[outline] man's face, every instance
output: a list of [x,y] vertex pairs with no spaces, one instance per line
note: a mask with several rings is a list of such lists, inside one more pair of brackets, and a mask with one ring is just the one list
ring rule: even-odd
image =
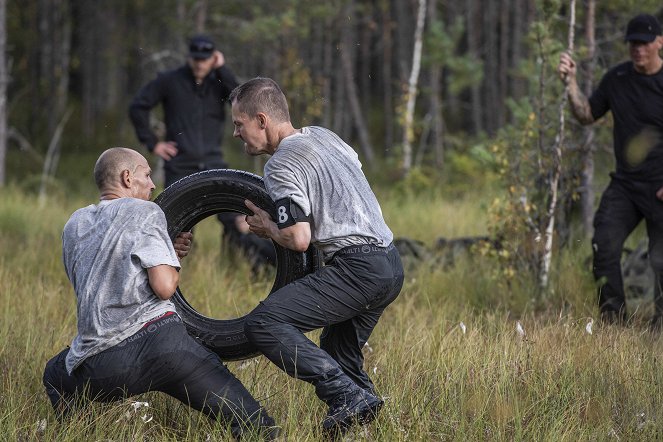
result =
[[197,83],[199,83],[210,73],[213,68],[215,59],[212,55],[208,58],[204,59],[200,59],[189,57],[188,59],[188,63],[192,71]]
[[144,200],[150,200],[152,193],[155,188],[155,186],[151,178],[151,169],[147,161],[144,157],[140,156],[135,169],[132,174],[132,185],[131,189],[132,197]]
[[237,103],[233,101],[232,108],[232,116],[234,127],[233,136],[239,138],[245,143],[244,147],[247,154],[254,156],[269,152],[265,151],[267,144],[266,131],[262,128],[258,117],[251,117],[244,113],[239,111]]
[[634,64],[635,68],[638,72],[650,73],[653,68],[657,66],[660,51],[663,44],[663,37],[657,37],[654,41],[650,42],[638,41],[628,41],[630,57]]

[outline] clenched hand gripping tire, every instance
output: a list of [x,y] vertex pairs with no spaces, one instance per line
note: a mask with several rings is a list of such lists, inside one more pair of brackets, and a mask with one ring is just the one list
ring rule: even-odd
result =
[[[244,203],[247,198],[274,216],[275,206],[265,189],[263,181],[260,176],[247,172],[229,169],[216,169],[196,173],[179,180],[164,190],[155,200],[165,213],[168,224],[168,232],[172,240],[182,231],[188,231],[199,222],[209,216],[224,212],[235,212],[250,214]],[[196,311],[186,300],[179,287],[175,295],[171,298],[189,333],[196,338],[226,361],[246,359],[258,354],[248,342],[243,331],[244,317],[227,320],[209,318]],[[284,248],[274,242],[277,259],[275,280],[270,293],[299,278],[316,270],[321,262],[317,251],[312,245],[304,254]]]

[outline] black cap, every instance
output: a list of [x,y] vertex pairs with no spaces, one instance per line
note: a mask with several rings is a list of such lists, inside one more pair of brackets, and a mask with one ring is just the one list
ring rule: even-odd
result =
[[191,58],[198,59],[206,59],[212,56],[215,50],[215,46],[213,41],[207,36],[203,35],[198,35],[191,38],[189,42],[189,54]]
[[654,41],[656,37],[661,35],[661,26],[658,20],[654,16],[647,14],[640,14],[630,20],[626,28],[625,41],[635,41],[650,42]]

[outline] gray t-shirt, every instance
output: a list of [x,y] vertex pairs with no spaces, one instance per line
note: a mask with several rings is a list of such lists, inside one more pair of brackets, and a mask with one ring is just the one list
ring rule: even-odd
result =
[[155,203],[132,198],[120,198],[81,208],[74,213],[66,224],[62,233],[64,267],[77,297],[77,335],[72,341],[70,350],[66,358],[66,368],[70,373],[87,358],[119,343],[139,330],[147,321],[168,311],[175,311],[173,303],[159,299],[149,285],[147,268],[163,264],[179,268],[179,261],[167,232],[167,225],[164,213]]
[[264,180],[269,194],[274,201],[290,197],[311,219],[311,241],[322,253],[326,260],[338,250],[351,245],[370,244],[386,248],[392,241],[393,235],[383,219],[381,208],[361,168],[361,164],[355,151],[332,131],[321,127],[311,126],[302,128],[301,132],[287,137],[282,140],[273,156],[269,159],[264,168]]

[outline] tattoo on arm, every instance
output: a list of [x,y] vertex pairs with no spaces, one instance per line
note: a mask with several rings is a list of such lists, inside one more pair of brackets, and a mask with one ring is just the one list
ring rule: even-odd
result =
[[587,125],[592,123],[595,121],[593,117],[588,99],[578,88],[577,84],[569,84],[568,94],[571,110],[576,119],[583,125]]

